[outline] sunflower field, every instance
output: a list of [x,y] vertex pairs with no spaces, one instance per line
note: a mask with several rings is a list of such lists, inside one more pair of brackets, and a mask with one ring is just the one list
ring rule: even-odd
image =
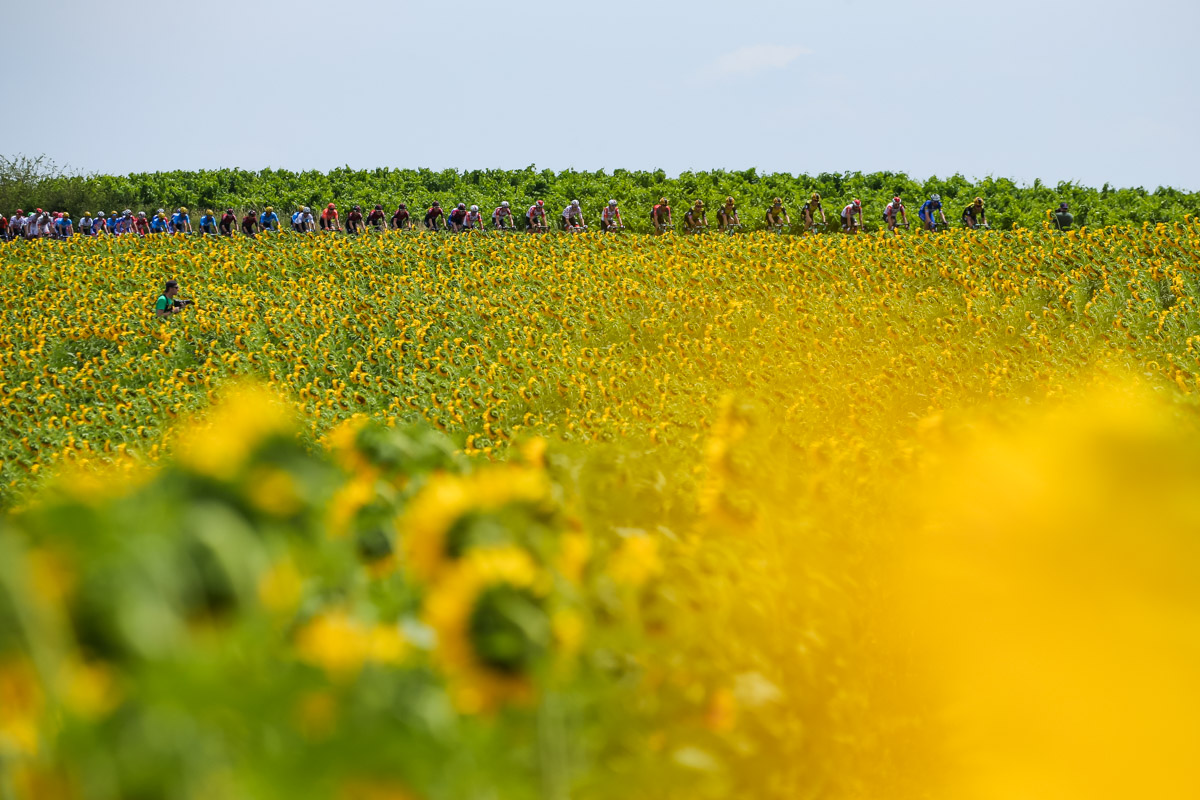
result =
[[[852,236],[428,235],[101,238],[0,245],[0,798],[847,798],[1174,797],[1200,779],[1191,751],[1200,721],[1200,581],[1200,221],[1137,226]],[[165,319],[151,312],[166,279],[196,304]]]

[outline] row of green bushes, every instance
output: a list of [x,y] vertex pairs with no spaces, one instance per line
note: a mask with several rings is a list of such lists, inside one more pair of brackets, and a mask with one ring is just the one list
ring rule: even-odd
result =
[[628,226],[637,229],[648,228],[648,208],[664,195],[677,210],[700,198],[711,210],[727,196],[734,196],[749,227],[761,226],[764,210],[777,195],[793,213],[814,190],[822,195],[827,216],[835,216],[843,205],[855,196],[863,201],[868,224],[877,221],[885,204],[898,193],[912,209],[933,192],[941,195],[952,223],[975,196],[983,197],[992,228],[1037,227],[1051,208],[1067,201],[1078,224],[1090,226],[1178,221],[1187,215],[1200,215],[1200,194],[1165,188],[1093,188],[1065,182],[1052,187],[1037,181],[1026,187],[1004,178],[987,178],[973,183],[960,175],[918,181],[903,173],[759,174],[756,170],[687,172],[670,179],[663,170],[595,172],[538,170],[531,166],[521,170],[335,169],[328,172],[230,169],[141,173],[119,176],[68,173],[43,158],[0,158],[0,214],[35,207],[72,212],[185,207],[202,211],[207,208],[262,208],[270,204],[281,212],[304,206],[381,204],[391,210],[401,201],[420,208],[433,202],[477,204],[487,211],[505,199],[518,208],[543,198],[555,213],[573,199],[580,199],[586,214],[594,217],[610,197],[619,200]]

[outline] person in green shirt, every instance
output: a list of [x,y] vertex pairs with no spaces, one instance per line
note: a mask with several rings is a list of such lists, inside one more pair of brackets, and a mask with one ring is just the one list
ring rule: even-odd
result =
[[179,291],[178,282],[170,279],[166,284],[163,292],[157,300],[155,308],[155,315],[160,318],[169,316],[180,312],[193,302],[189,300],[176,300],[175,297]]
[[1073,225],[1073,216],[1069,211],[1069,205],[1064,201],[1053,213],[1054,220],[1058,229],[1063,231],[1071,229]]

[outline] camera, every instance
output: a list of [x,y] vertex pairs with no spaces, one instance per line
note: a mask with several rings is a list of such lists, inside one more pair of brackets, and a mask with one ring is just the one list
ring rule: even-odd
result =
[[194,301],[187,299],[181,300],[174,300],[173,303],[174,307],[180,309],[190,305],[194,305]]

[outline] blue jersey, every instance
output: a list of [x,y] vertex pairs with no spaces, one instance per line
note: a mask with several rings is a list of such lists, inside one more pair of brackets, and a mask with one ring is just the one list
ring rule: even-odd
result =
[[215,228],[216,224],[216,220],[214,216],[208,215],[203,215],[200,220],[199,223],[202,228],[206,227]]
[[924,221],[932,222],[934,218],[934,213],[942,208],[941,203],[932,200],[928,200],[920,207],[919,214],[920,218]]
[[278,216],[275,212],[268,213],[264,212],[260,217],[260,225],[264,228],[277,228],[278,224]]
[[190,219],[188,215],[179,213],[172,216],[171,221],[176,230],[183,230],[185,225],[190,223]]
[[166,232],[168,229],[168,224],[166,220],[158,217],[155,217],[150,224],[150,230],[153,232]]

